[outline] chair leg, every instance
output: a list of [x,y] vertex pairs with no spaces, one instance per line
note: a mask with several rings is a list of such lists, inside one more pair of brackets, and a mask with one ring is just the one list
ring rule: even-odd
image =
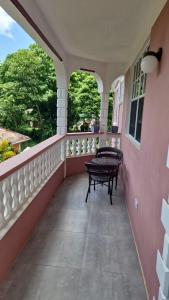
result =
[[89,190],[89,186],[88,189],[86,196],[85,202],[87,203],[88,195],[90,193]]
[[118,175],[116,175],[116,183],[115,188],[117,191],[117,187]]
[[112,187],[112,192],[113,190],[113,183],[114,177],[112,177],[111,181],[112,185],[111,183]]
[[94,183],[94,191],[96,189],[95,186],[95,180]]
[[108,185],[108,194],[110,194],[110,186],[111,180],[109,180]]
[[86,196],[85,202],[87,203],[88,195],[90,193],[91,179],[89,176],[89,184]]
[[90,190],[91,185],[91,181],[92,181],[90,177],[89,178],[89,182],[88,193],[90,193],[91,189]]
[[112,205],[113,204],[112,199],[113,186],[113,182],[114,178],[112,177],[110,181],[110,193],[109,191],[110,197],[110,204]]
[[112,205],[113,204],[112,201],[112,188],[110,188],[110,204]]

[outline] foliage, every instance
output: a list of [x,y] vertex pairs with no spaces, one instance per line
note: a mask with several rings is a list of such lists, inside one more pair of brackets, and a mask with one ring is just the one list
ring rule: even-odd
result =
[[16,155],[17,154],[14,149],[14,147],[10,144],[8,140],[2,140],[4,141],[0,142],[0,162],[2,162]]
[[112,129],[112,120],[113,106],[114,95],[111,91],[109,94],[109,99],[108,114],[108,125],[107,123],[108,127],[108,130],[111,131]]
[[1,64],[0,71],[0,126],[14,130],[25,134],[29,133],[30,137],[35,138],[38,142],[50,136],[56,131],[56,79],[54,67],[52,61],[45,53],[42,49],[35,44],[34,44],[25,50],[20,50],[7,56],[6,60]]
[[[56,130],[56,109],[57,97],[56,78],[54,66],[51,59],[45,53],[37,44],[33,44],[27,49],[21,49],[14,53],[7,56],[4,62],[0,64],[0,127],[5,127],[29,136],[37,143],[55,134]],[[100,96],[98,92],[97,85],[95,78],[88,73],[82,72],[75,72],[71,74],[68,96],[68,131],[75,129],[78,121],[84,119],[91,119],[93,114],[99,119],[100,105]],[[112,103],[112,95],[110,95],[109,108],[109,126],[111,129]]]
[[20,144],[21,152],[26,148],[28,147],[32,147],[36,145],[37,144],[36,141],[32,140],[27,141],[25,142]]
[[[95,79],[91,74],[83,72],[77,71],[79,72],[73,72],[70,78],[70,82],[68,94],[68,131],[72,131],[73,126],[76,128],[75,124],[79,121],[83,119],[92,119],[92,114],[99,120],[100,107],[100,103],[101,99],[98,90],[97,83]],[[109,102],[108,123],[108,127],[111,131],[112,118],[113,96],[110,92],[109,98]]]
[[70,78],[70,82],[68,96],[68,129],[69,129],[81,119],[91,119],[93,114],[97,117],[99,116],[100,106],[100,96],[98,92],[96,79],[91,75],[87,73],[78,71],[80,72],[73,72]]

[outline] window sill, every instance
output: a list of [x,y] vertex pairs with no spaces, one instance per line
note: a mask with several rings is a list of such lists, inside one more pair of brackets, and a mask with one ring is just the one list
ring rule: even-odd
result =
[[129,134],[125,134],[125,135],[132,144],[139,150],[140,150],[140,143],[136,140]]

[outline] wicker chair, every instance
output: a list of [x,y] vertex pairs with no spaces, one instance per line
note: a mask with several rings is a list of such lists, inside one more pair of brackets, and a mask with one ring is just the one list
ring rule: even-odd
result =
[[99,165],[91,163],[85,163],[87,172],[89,176],[89,184],[85,200],[87,203],[88,195],[91,191],[91,186],[94,186],[94,191],[96,186],[96,185],[100,184],[102,185],[106,185],[108,188],[108,193],[110,197],[110,202],[112,206],[112,193],[113,185],[114,171],[118,168],[116,167],[112,168],[112,166]]
[[[102,147],[98,149],[97,149],[96,153],[96,157],[111,157],[118,160],[122,163],[123,161],[123,155],[122,151],[116,148],[112,147]],[[114,177],[116,182],[115,187],[116,190],[117,188],[118,177],[119,171],[119,166],[114,172],[114,176],[112,177]]]

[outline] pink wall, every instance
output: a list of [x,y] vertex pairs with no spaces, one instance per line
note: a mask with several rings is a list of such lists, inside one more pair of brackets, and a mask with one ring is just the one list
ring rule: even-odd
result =
[[94,159],[94,155],[90,155],[88,156],[77,157],[71,158],[67,158],[66,161],[66,175],[67,177],[70,176],[80,173],[84,172],[85,170],[85,162],[88,162],[92,160],[93,157]]
[[[39,193],[21,216],[5,236],[0,242],[0,282],[4,279],[8,271],[11,267],[18,254],[19,254],[27,241],[30,237],[35,227],[53,196],[57,189],[64,179],[64,162],[51,178],[45,186]],[[84,163],[91,160],[94,157],[90,155],[91,156],[79,157],[67,159],[66,167],[67,171],[67,176],[69,176],[84,172]],[[7,163],[4,168],[5,172],[7,171]],[[3,178],[3,174],[0,174],[1,175]]]
[[[30,237],[35,227],[56,191],[58,187],[64,179],[64,172],[65,166],[63,162],[62,164],[45,185],[32,202],[4,237],[0,242],[0,282],[3,280],[14,262],[18,254],[20,253],[27,241]],[[64,137],[56,135],[41,143],[35,146],[29,151],[24,152],[19,155],[12,158],[4,162],[0,171],[0,180],[5,178],[24,165],[36,157],[41,153],[59,141]],[[94,157],[90,155],[84,157],[67,159],[66,161],[67,177],[84,171],[84,163],[91,160]]]
[[0,281],[2,281],[13,263],[16,257],[24,246],[27,241],[30,237],[33,230],[38,221],[45,210],[49,202],[64,178],[64,162],[50,179],[45,186],[39,193],[21,216],[17,221],[12,227],[2,240],[0,240]]
[[[162,249],[163,237],[164,234],[162,225],[160,221],[162,198],[168,198],[169,190],[169,171],[166,167],[167,151],[169,143],[169,3],[167,3],[152,29],[151,36],[150,49],[156,51],[159,47],[163,47],[163,55],[159,71],[147,76],[147,80],[145,101],[144,106],[141,143],[139,151],[135,146],[128,138],[125,134],[129,81],[129,71],[126,75],[125,82],[126,82],[123,124],[122,145],[122,149],[124,153],[124,163],[125,165],[123,174],[125,186],[125,190],[128,208],[137,244],[150,298],[151,300],[154,294],[157,296],[158,282],[155,269],[157,249]],[[134,209],[134,200],[135,196],[139,202],[139,209]]]

